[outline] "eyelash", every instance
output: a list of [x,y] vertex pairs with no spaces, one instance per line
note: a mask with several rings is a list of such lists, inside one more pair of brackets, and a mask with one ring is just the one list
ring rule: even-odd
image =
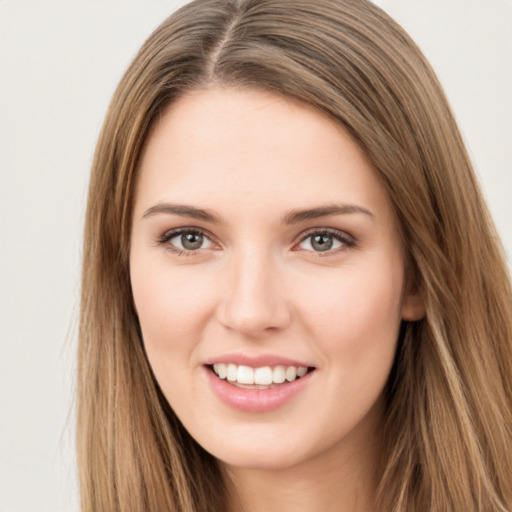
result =
[[212,237],[207,234],[204,230],[197,228],[189,228],[185,227],[171,230],[164,233],[158,238],[159,245],[166,245],[166,248],[175,254],[179,256],[194,256],[201,249],[195,250],[187,250],[181,249],[170,243],[172,239],[180,235],[187,234],[199,235],[210,241],[212,244]]
[[321,251],[307,251],[315,254],[316,257],[325,257],[330,256],[339,252],[348,250],[348,249],[356,247],[356,241],[353,237],[342,231],[330,228],[313,228],[302,235],[299,242],[296,246],[301,244],[315,235],[326,235],[338,241],[342,244],[341,247],[333,249],[329,249],[323,252]]
[[[356,240],[351,236],[344,232],[330,228],[315,228],[308,231],[302,235],[298,243],[293,246],[296,247],[304,242],[309,238],[315,235],[326,235],[336,240],[342,244],[341,247],[324,251],[306,251],[313,253],[319,257],[325,257],[357,246]],[[211,236],[203,230],[198,228],[189,228],[185,227],[171,230],[164,233],[158,237],[158,241],[159,245],[166,245],[168,250],[179,256],[193,256],[202,249],[192,250],[183,250],[170,243],[172,239],[181,235],[186,234],[201,235],[211,243],[214,244]],[[296,251],[301,249],[292,249]]]

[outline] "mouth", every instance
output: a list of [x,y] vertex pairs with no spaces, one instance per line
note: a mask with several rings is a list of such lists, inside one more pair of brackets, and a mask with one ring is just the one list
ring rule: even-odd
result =
[[250,389],[263,390],[275,388],[285,384],[293,382],[302,378],[309,373],[314,371],[315,367],[277,365],[273,366],[265,366],[254,368],[249,366],[230,363],[216,363],[208,366],[211,372],[221,380],[236,387],[244,389]]

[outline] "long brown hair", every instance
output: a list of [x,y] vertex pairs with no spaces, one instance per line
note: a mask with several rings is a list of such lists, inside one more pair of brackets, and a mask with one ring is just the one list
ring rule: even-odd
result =
[[396,211],[408,254],[409,267],[427,307],[423,321],[403,324],[395,364],[386,390],[387,400],[382,437],[384,449],[376,509],[388,512],[512,511],[512,293],[503,253],[449,107],[433,71],[413,42],[399,26],[371,2],[359,0],[195,0],[171,16],[147,40],[125,74],[113,98],[99,140],[92,169],[85,231],[78,375],[78,454],[83,512],[176,511],[225,511],[224,486],[214,459],[188,435],[161,394],[146,359],[131,294],[128,258],[133,195],[141,150],[155,120],[180,94],[216,83],[263,89],[311,104],[344,126],[373,163]]

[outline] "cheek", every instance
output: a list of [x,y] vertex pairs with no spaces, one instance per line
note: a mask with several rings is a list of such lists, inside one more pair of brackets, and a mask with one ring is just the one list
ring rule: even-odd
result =
[[168,268],[164,265],[150,265],[141,270],[135,258],[131,270],[132,289],[145,347],[154,370],[158,374],[158,366],[166,365],[167,367],[179,361],[183,363],[183,357],[190,359],[195,347],[200,340],[200,334],[213,306],[213,290],[204,279],[198,278],[191,279],[187,272],[176,268]]
[[303,296],[302,302],[303,317],[307,323],[307,328],[312,336],[317,342],[321,351],[327,354],[353,358],[354,362],[359,358],[368,358],[371,362],[373,354],[377,357],[390,353],[394,354],[401,318],[401,302],[403,279],[399,266],[389,265],[384,267],[375,265],[373,268],[381,270],[372,271],[372,267],[364,268],[346,268],[331,276],[324,282],[317,280],[313,288],[309,282],[308,294]]
[[[332,280],[327,292],[312,289],[307,328],[309,336],[319,355],[325,376],[324,396],[333,398],[317,405],[321,416],[329,419],[324,428],[325,435],[337,436],[340,431],[348,431],[362,420],[378,402],[388,378],[394,360],[401,320],[400,311],[402,284],[402,274],[391,266],[387,272],[357,272],[353,269],[338,280]],[[333,408],[333,402],[340,405]]]

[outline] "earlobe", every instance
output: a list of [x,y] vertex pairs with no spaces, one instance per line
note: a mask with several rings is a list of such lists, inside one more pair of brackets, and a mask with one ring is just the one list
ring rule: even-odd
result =
[[423,299],[419,293],[410,293],[405,296],[402,305],[402,319],[406,321],[417,321],[422,319],[425,315],[425,305]]
[[408,269],[406,272],[405,284],[403,294],[401,313],[402,320],[411,322],[418,321],[424,318],[426,312],[425,303],[422,296],[419,283],[420,281],[418,272],[414,272],[407,264]]

